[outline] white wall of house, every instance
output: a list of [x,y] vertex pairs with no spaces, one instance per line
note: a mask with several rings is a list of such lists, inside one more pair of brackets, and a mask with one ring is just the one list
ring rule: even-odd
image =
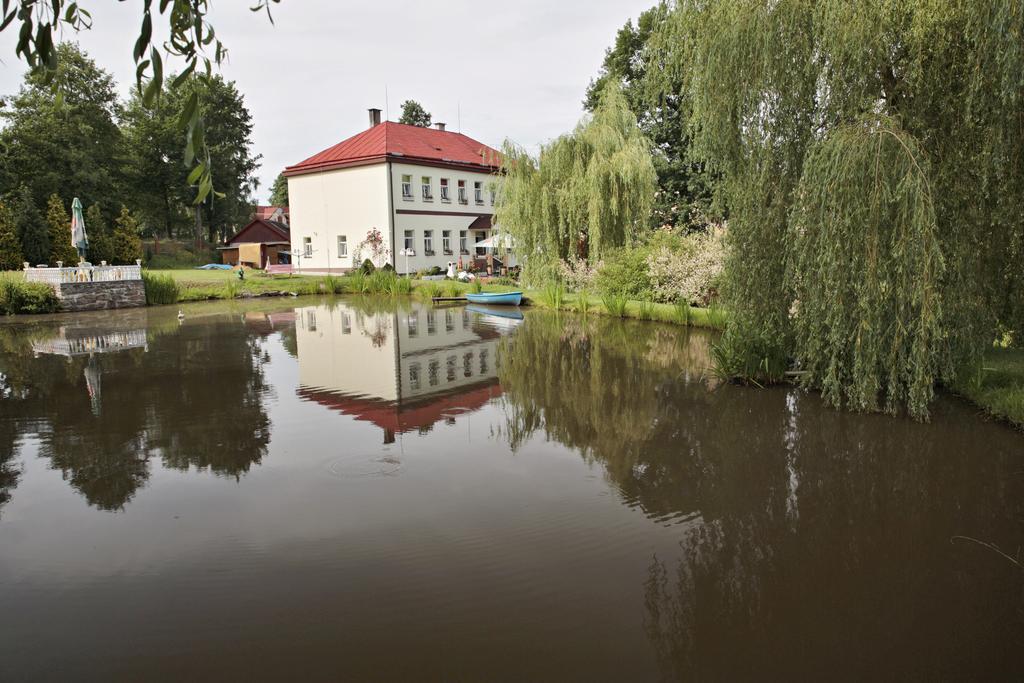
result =
[[[334,271],[358,267],[356,248],[366,237],[368,231],[375,227],[381,231],[391,255],[390,260],[401,274],[438,266],[444,269],[449,261],[459,262],[460,255],[466,263],[476,254],[473,244],[490,236],[490,230],[469,230],[469,226],[481,215],[494,213],[494,204],[491,191],[497,176],[487,173],[395,162],[391,164],[391,197],[388,196],[388,164],[382,163],[293,176],[288,179],[290,204],[292,250],[301,253],[293,262],[297,270],[312,272]],[[406,231],[410,232],[414,256],[407,259],[400,253],[406,246]],[[469,254],[460,254],[460,240],[464,231]],[[339,236],[345,236],[347,255],[339,254]],[[449,233],[451,253],[444,253],[445,231]],[[424,178],[429,179],[430,197],[423,196]],[[448,198],[443,198],[442,179],[447,180]],[[464,201],[460,201],[459,182],[465,187]],[[428,237],[434,254],[427,253]],[[402,187],[407,179],[412,187]],[[391,243],[392,224],[395,242]]]
[[[491,190],[497,178],[490,173],[395,162],[392,166],[392,188],[395,212],[396,270],[406,273],[406,260],[399,254],[405,246],[406,231],[410,231],[416,256],[409,258],[408,268],[410,272],[437,266],[445,268],[449,261],[458,262],[460,257],[459,236],[482,214],[493,214],[494,206]],[[472,246],[481,236],[474,231],[467,234],[468,255],[462,254],[464,260],[471,258],[474,252]],[[444,253],[443,244],[444,231],[450,231],[451,254]],[[426,242],[429,237],[433,247],[434,255],[426,254]],[[461,180],[464,188],[464,201],[460,200],[459,185]],[[429,197],[424,196],[424,179],[430,188]],[[447,181],[447,198],[444,197],[442,179]],[[477,182],[481,191],[477,202]],[[485,239],[491,231],[481,231]],[[433,214],[405,212],[434,212]],[[404,186],[408,180],[410,187]]]
[[[301,252],[294,262],[295,268],[301,271],[321,271],[353,268],[356,247],[372,228],[377,228],[388,241],[390,229],[387,172],[387,165],[383,162],[375,165],[353,167],[288,177],[292,249]],[[339,236],[346,237],[347,255],[339,254]]]

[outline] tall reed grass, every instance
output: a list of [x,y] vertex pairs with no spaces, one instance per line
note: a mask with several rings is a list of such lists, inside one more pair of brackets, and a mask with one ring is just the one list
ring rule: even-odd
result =
[[626,312],[627,300],[626,296],[619,294],[610,292],[606,292],[602,297],[602,304],[609,315],[621,318],[625,317]]
[[171,275],[162,275],[149,273],[144,271],[142,275],[147,305],[153,305],[172,304],[177,302],[180,295],[180,289],[176,280]]
[[639,320],[653,320],[655,307],[653,302],[649,300],[643,300],[639,302],[638,313]]
[[556,282],[545,284],[540,293],[540,299],[545,306],[557,310],[561,308],[564,302],[565,296],[565,290],[563,284]]

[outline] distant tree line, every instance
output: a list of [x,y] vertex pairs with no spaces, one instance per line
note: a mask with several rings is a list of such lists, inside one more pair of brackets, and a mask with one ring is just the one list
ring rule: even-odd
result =
[[[140,237],[188,238],[214,243],[231,234],[251,216],[260,158],[251,152],[252,119],[236,86],[219,76],[198,80],[168,78],[153,106],[145,107],[137,90],[124,103],[118,98],[114,79],[74,44],[64,43],[57,47],[57,68],[48,74],[30,69],[18,94],[3,97],[0,115],[6,123],[0,134],[0,267],[10,267],[16,241],[18,262],[43,263],[78,260],[70,241],[70,218],[67,213],[72,198],[78,197],[86,208],[90,261],[130,262],[141,256]],[[199,188],[183,155],[179,118],[190,115],[193,90],[204,90],[198,100],[204,120],[203,134],[218,187],[200,205],[193,204]]]

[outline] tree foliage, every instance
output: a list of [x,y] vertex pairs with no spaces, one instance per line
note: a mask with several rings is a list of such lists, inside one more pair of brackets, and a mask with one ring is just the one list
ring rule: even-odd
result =
[[136,260],[142,258],[142,250],[137,221],[127,207],[122,207],[120,214],[116,221],[112,236],[113,248],[113,254],[112,263],[120,265],[129,265],[134,264]]
[[618,88],[606,88],[593,115],[580,123],[573,133],[564,135],[542,147],[539,158],[535,159],[521,148],[506,142],[503,154],[503,181],[495,211],[497,221],[515,240],[517,251],[526,258],[528,268],[536,268],[553,259],[564,260],[572,256],[585,260],[598,260],[604,251],[627,244],[648,221],[656,180],[647,141],[637,127],[636,119]]
[[425,110],[423,106],[418,102],[414,100],[406,100],[402,105],[402,112],[398,123],[423,127],[430,127],[432,122],[431,114]]
[[276,177],[272,186],[269,201],[272,206],[281,206],[285,207],[289,206],[288,185],[287,178],[281,173]]
[[[199,106],[202,85],[212,78],[213,67],[220,65],[228,54],[208,19],[212,0],[160,0],[154,20],[153,0],[143,0],[142,19],[133,52],[137,90],[147,107],[157,101],[164,88],[163,55],[183,61],[184,69],[172,79],[175,87],[192,85],[185,109],[177,120],[185,139],[184,157],[197,188],[196,204],[201,203],[213,190],[212,159],[205,135],[206,122]],[[53,40],[66,29],[75,32],[92,28],[92,16],[79,2],[64,0],[2,0],[0,7],[0,31],[16,26],[20,31],[15,54],[26,61],[38,78],[51,85],[59,105],[66,92],[54,78],[62,66],[62,47]],[[161,44],[154,44],[154,24],[160,24],[162,19],[166,20],[169,38]],[[271,6],[281,0],[257,0],[251,11],[265,12],[272,23]]]
[[95,264],[99,264],[103,262],[112,263],[114,259],[114,245],[112,232],[99,204],[91,204],[86,211],[85,218],[86,227],[89,239],[88,256],[89,261]]
[[731,310],[730,345],[754,355],[788,352],[832,402],[862,409],[906,407],[914,415],[925,416],[934,384],[975,363],[1001,327],[1021,326],[1020,281],[1024,217],[1018,209],[1024,199],[1024,63],[1024,12],[1016,1],[998,0],[989,3],[873,0],[851,3],[840,0],[711,0],[701,3],[679,3],[664,31],[675,47],[671,68],[682,74],[682,89],[692,108],[689,127],[697,152],[723,174],[723,194],[730,213],[726,292]]
[[12,196],[12,206],[15,213],[15,221],[24,259],[33,265],[48,264],[50,257],[50,243],[48,227],[37,207],[31,192],[27,186],[22,185],[16,195]]
[[49,263],[55,265],[60,261],[67,266],[78,265],[79,255],[72,242],[71,219],[60,196],[55,193],[49,196],[47,204],[46,220],[48,228],[50,250]]
[[[123,191],[124,151],[121,133],[117,124],[119,105],[113,78],[75,45],[64,42],[56,50],[59,66],[46,79],[41,72],[29,71],[18,94],[8,98],[0,112],[7,125],[0,134],[0,187],[9,190],[24,184],[28,186],[38,207],[44,206],[50,195],[77,196],[88,204]],[[64,96],[58,100],[54,97],[49,83],[58,83]]]
[[17,270],[23,268],[23,261],[20,241],[18,237],[14,213],[8,202],[0,201],[0,270]]
[[651,227],[692,225],[694,216],[704,215],[711,205],[713,181],[701,160],[693,157],[686,124],[689,113],[689,106],[679,70],[668,67],[675,48],[665,28],[671,16],[670,3],[663,1],[641,13],[635,25],[631,19],[618,31],[613,45],[607,50],[598,76],[589,83],[584,100],[586,111],[593,112],[599,103],[602,90],[609,84],[620,87],[642,131],[650,142],[653,161],[658,179],[658,187],[651,212]]

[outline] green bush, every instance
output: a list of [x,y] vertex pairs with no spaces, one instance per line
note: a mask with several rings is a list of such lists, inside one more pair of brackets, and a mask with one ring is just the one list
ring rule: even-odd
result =
[[391,272],[391,273],[395,272],[393,265],[389,262],[384,265],[381,269],[384,272]]
[[144,271],[142,275],[143,280],[147,305],[173,304],[177,302],[180,294],[178,283],[172,276],[153,274]]
[[433,276],[440,275],[444,274],[445,271],[439,266],[434,266],[429,269],[428,274]]
[[360,267],[360,272],[365,275],[369,275],[373,274],[376,270],[376,268],[371,260],[367,258],[362,263]]
[[648,270],[646,251],[641,249],[624,249],[616,252],[602,263],[597,272],[596,281],[598,289],[603,293],[609,293],[621,295],[628,299],[641,300],[654,298],[652,285]]
[[35,282],[26,282],[4,278],[0,283],[0,312],[6,315],[38,313],[52,313],[59,309],[60,303],[53,289],[47,284]]

